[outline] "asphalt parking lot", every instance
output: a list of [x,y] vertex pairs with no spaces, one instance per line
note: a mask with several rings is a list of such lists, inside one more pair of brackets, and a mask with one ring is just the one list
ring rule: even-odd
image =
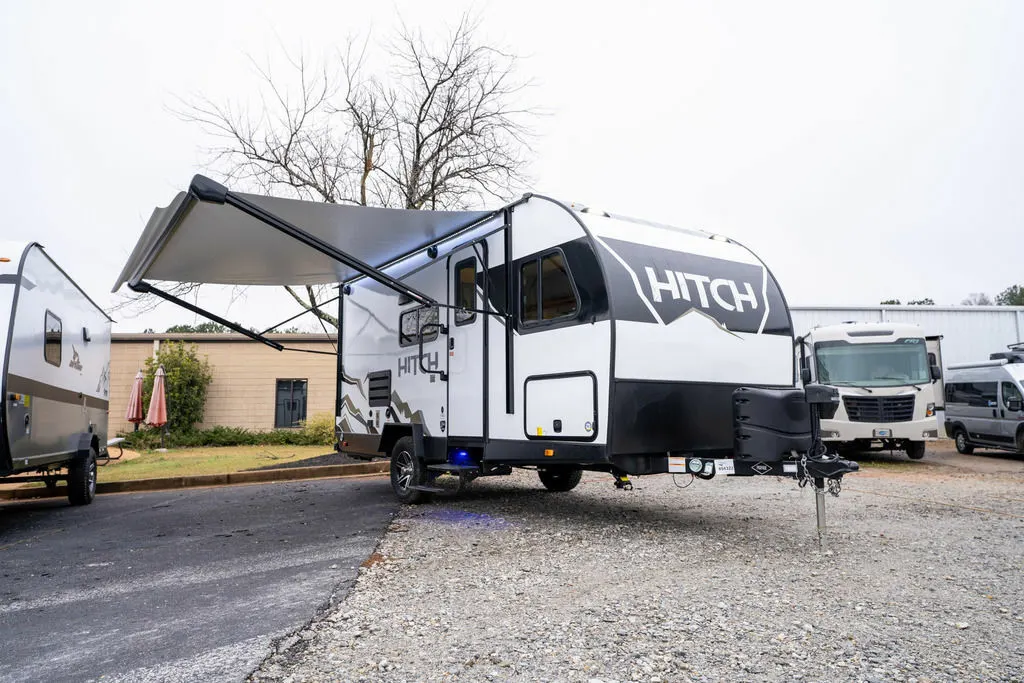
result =
[[243,680],[269,652],[274,641],[292,632],[343,597],[397,509],[387,479],[376,477],[99,496],[91,506],[71,509],[64,499],[0,504],[0,681],[77,681],[88,680],[151,681]]

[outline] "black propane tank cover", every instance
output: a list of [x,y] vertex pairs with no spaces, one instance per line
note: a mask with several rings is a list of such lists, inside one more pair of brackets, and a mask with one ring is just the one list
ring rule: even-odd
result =
[[740,387],[733,392],[734,424],[734,457],[743,460],[778,460],[787,456],[792,451],[802,452],[808,450],[812,444],[810,408],[801,389],[771,389]]

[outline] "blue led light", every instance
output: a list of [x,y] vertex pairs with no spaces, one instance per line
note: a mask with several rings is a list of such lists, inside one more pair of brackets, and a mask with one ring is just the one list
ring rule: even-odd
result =
[[451,452],[449,455],[449,462],[456,465],[470,465],[475,464],[471,456],[466,450],[461,449]]

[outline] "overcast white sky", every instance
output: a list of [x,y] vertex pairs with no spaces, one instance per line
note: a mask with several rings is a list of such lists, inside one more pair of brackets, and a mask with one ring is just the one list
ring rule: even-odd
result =
[[[409,25],[440,32],[468,8],[479,14],[486,39],[522,54],[521,75],[536,82],[531,97],[551,114],[539,123],[532,174],[535,191],[619,213],[726,234],[747,244],[773,268],[791,304],[876,304],[882,299],[932,297],[940,304],[957,303],[971,291],[997,292],[1024,279],[1024,2],[607,2],[347,2],[49,2],[6,0],[0,9],[1,237],[37,239],[102,304],[154,206],[167,204],[206,163],[204,133],[168,112],[178,98],[203,94],[217,101],[238,100],[252,93],[256,82],[248,59],[279,55],[281,47],[314,55],[328,54],[353,32],[388,38],[399,13]],[[232,305],[229,316],[255,326],[270,324],[298,309],[280,294],[253,293]],[[115,330],[133,331],[195,320],[168,303],[145,317],[118,320]]]

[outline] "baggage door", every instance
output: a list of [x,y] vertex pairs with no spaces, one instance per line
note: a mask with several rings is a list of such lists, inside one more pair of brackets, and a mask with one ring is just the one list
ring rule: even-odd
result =
[[483,240],[453,252],[448,258],[448,304],[453,307],[448,309],[448,438],[485,438],[484,415],[486,401],[484,381],[485,365],[485,340],[486,316],[478,311],[484,309],[483,288],[485,284],[484,274],[487,264],[487,244]]

